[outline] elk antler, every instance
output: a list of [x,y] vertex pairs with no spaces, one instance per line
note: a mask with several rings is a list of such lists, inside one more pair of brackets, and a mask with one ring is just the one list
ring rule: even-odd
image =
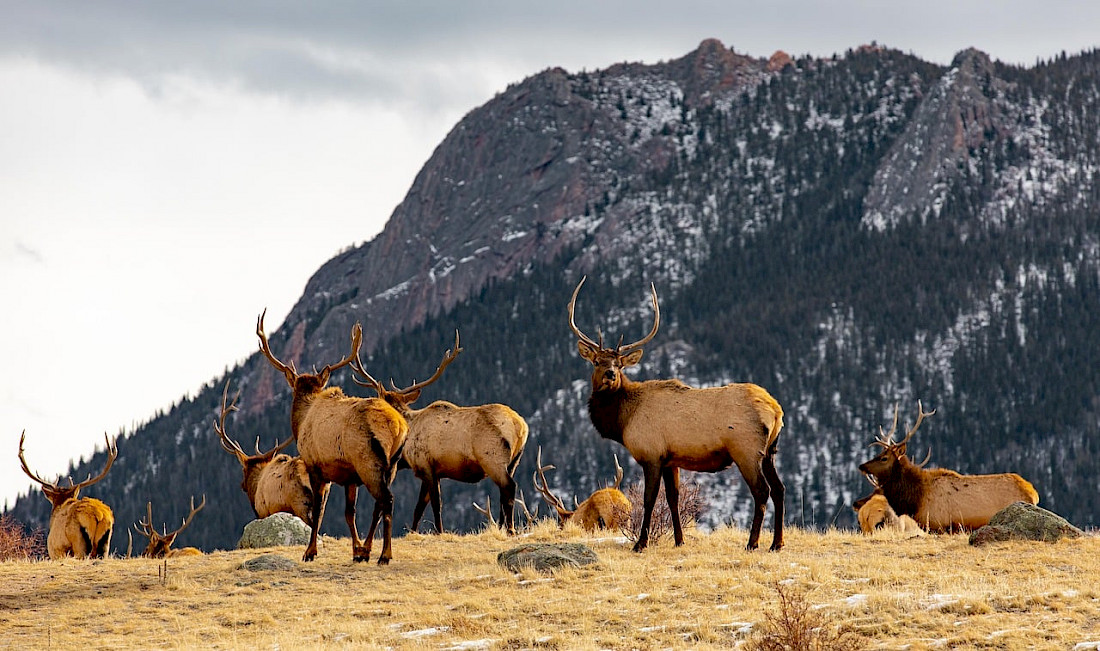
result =
[[[108,456],[105,466],[101,472],[93,478],[89,473],[88,478],[76,485],[75,488],[82,489],[96,483],[105,477],[117,457],[118,452],[115,442],[111,440],[105,432],[105,440]],[[70,477],[70,485],[72,481]]]
[[486,516],[489,524],[493,526],[497,524],[492,514],[491,505],[491,496],[487,495],[486,500],[486,504],[484,508],[480,507],[476,502],[472,502],[474,509]]
[[553,465],[543,465],[541,461],[541,445],[537,450],[536,471],[533,475],[533,482],[536,489],[543,497],[546,502],[557,512],[560,520],[564,522],[573,512],[567,509],[561,499],[550,491],[544,474],[545,470],[555,469]]
[[213,423],[213,427],[219,436],[222,447],[228,452],[235,455],[243,466],[249,460],[269,459],[290,445],[294,440],[293,434],[283,441],[276,444],[274,448],[265,452],[260,450],[258,436],[256,443],[256,455],[251,457],[243,451],[239,443],[229,437],[226,431],[225,422],[229,413],[240,410],[236,405],[240,393],[239,389],[233,399],[227,403],[228,397],[229,380],[227,380],[223,393],[222,405],[219,419]]
[[195,507],[192,495],[190,502],[190,513],[186,517],[180,527],[170,533],[166,530],[166,525],[162,525],[162,529],[163,533],[158,533],[152,523],[152,518],[151,501],[147,503],[147,514],[146,519],[140,521],[134,525],[135,530],[144,535],[152,540],[157,539],[173,539],[180,533],[187,528],[196,514],[203,509],[206,503],[206,498],[204,494],[199,507]]
[[617,455],[613,455],[616,471],[615,481],[612,487],[613,489],[618,490],[620,487],[624,474],[623,468],[622,468],[617,459]]
[[[617,354],[623,355],[643,346],[653,339],[658,331],[660,319],[659,305],[655,287],[651,282],[651,297],[655,315],[654,321],[651,331],[642,339],[623,347],[621,336],[619,344],[614,348]],[[599,343],[593,340],[582,332],[575,324],[575,302],[581,287],[586,279],[584,275],[573,292],[568,308],[569,324],[571,329],[580,341],[593,348],[604,350],[602,343],[603,338],[601,333]]]
[[880,425],[880,436],[870,445],[878,445],[884,448],[889,448],[893,443],[893,439],[898,423],[898,404],[895,402],[895,410],[894,419],[889,434],[884,434]]
[[599,344],[586,335],[576,326],[574,314],[575,310],[575,302],[581,287],[586,280],[586,276],[582,276],[572,295],[568,308],[569,325],[577,338],[581,341],[593,348],[599,349],[602,348],[602,336]]
[[[105,440],[108,457],[104,469],[94,479],[90,473],[87,479],[75,485],[70,475],[69,479],[69,486],[62,489],[75,495],[77,491],[98,482],[105,476],[112,466],[117,456],[117,447],[105,432]],[[29,467],[25,460],[24,455],[25,429],[21,435],[18,456],[23,471],[33,480],[45,487],[55,491],[63,490],[59,487],[60,477],[57,482],[49,482],[42,479],[36,474],[30,471]]]
[[351,329],[351,349],[348,356],[339,362],[333,365],[326,365],[317,375],[326,379],[331,372],[350,364],[356,360],[358,356],[362,341],[362,328],[360,323],[356,322]]
[[460,346],[459,337],[459,332],[456,328],[454,348],[446,351],[441,361],[433,375],[425,381],[413,384],[403,389],[398,389],[391,379],[391,385],[396,392],[406,395],[412,393],[425,387],[436,381],[442,374],[444,370],[450,363],[454,361],[463,350]]
[[275,368],[284,374],[289,384],[293,387],[294,381],[298,374],[293,364],[285,364],[275,357],[270,348],[268,340],[264,332],[264,318],[266,314],[266,307],[259,317],[257,322],[256,333],[259,339],[259,345],[260,349]]
[[904,439],[897,444],[899,446],[905,446],[920,426],[923,420],[926,416],[930,416],[936,413],[936,409],[929,412],[924,412],[920,400],[918,400],[918,416],[914,425],[907,433]]
[[23,431],[20,439],[18,457],[23,471],[34,481],[44,486],[55,489],[57,488],[57,483],[46,481],[30,470],[24,456],[25,429]]
[[[353,382],[363,387],[374,390],[379,398],[383,398],[385,393],[384,385],[367,372],[363,364],[357,351],[355,362],[352,362],[351,367],[353,372],[352,377]],[[366,380],[360,380],[356,375],[362,375]]]

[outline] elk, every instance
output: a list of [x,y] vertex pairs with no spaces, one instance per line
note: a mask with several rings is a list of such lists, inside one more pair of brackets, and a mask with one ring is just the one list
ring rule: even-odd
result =
[[52,504],[49,531],[47,538],[47,551],[50,559],[56,560],[70,555],[79,558],[103,558],[108,554],[114,521],[112,510],[103,502],[95,498],[79,497],[80,490],[96,483],[105,477],[117,457],[117,449],[114,442],[105,435],[108,457],[104,468],[94,479],[91,475],[82,482],[74,484],[72,478],[68,478],[69,486],[61,486],[61,477],[55,482],[45,481],[31,471],[24,457],[25,430],[20,439],[18,456],[23,472],[39,484],[44,495]]
[[926,417],[936,412],[925,412],[918,400],[918,415],[915,423],[901,442],[893,442],[898,422],[898,413],[896,405],[893,426],[888,434],[882,434],[871,444],[884,448],[880,454],[859,466],[859,470],[873,479],[890,505],[899,516],[911,516],[923,530],[935,533],[972,530],[985,525],[993,515],[1008,505],[1018,501],[1038,504],[1038,495],[1033,486],[1017,474],[963,475],[948,469],[924,469],[921,464],[915,464],[906,455],[907,444]]
[[676,379],[634,382],[625,375],[625,369],[639,363],[645,346],[656,334],[661,320],[656,289],[650,284],[654,321],[651,332],[637,342],[604,348],[602,334],[597,342],[583,333],[575,324],[574,313],[577,296],[584,282],[583,276],[573,293],[568,309],[569,325],[577,338],[579,354],[593,365],[588,413],[600,436],[621,443],[644,470],[643,519],[634,552],[646,549],[652,515],[662,478],[673,523],[675,544],[683,545],[683,534],[679,516],[679,471],[718,472],[735,463],[750,488],[755,506],[747,549],[756,549],[769,495],[775,507],[772,551],[778,551],[783,545],[784,486],[773,463],[784,415],[781,406],[764,388],[747,382],[710,388],[692,388]]
[[260,451],[258,438],[255,455],[247,455],[238,443],[226,434],[226,419],[228,414],[238,410],[236,402],[240,394],[239,390],[232,401],[227,405],[229,383],[227,381],[223,396],[220,418],[212,424],[219,436],[223,449],[236,457],[242,468],[243,477],[241,487],[247,496],[257,518],[265,518],[275,513],[286,512],[296,516],[308,525],[312,526],[312,514],[313,492],[306,467],[301,458],[278,453],[294,441],[293,435],[266,452]]
[[[871,535],[881,530],[896,531],[917,536],[927,535],[909,515],[898,516],[889,503],[873,476],[866,476],[874,489],[872,493],[859,499],[853,504],[853,508],[857,513],[861,531],[864,535]],[[930,457],[926,458],[921,467]]]
[[575,505],[575,510],[568,510],[560,498],[550,491],[544,474],[546,470],[554,469],[554,465],[543,465],[541,459],[541,445],[537,453],[536,470],[533,476],[534,486],[550,507],[554,509],[558,516],[560,526],[565,526],[566,522],[573,521],[585,530],[590,532],[600,529],[619,529],[629,523],[632,505],[628,498],[619,489],[623,476],[623,470],[615,457],[616,476],[614,485],[597,490],[584,501]]
[[439,482],[442,478],[468,483],[475,483],[487,477],[499,488],[501,521],[510,536],[515,534],[514,511],[516,488],[514,473],[525,447],[528,436],[528,425],[520,415],[508,406],[496,403],[474,406],[458,406],[448,401],[436,401],[420,409],[413,409],[410,405],[420,397],[422,389],[436,381],[462,350],[457,330],[454,347],[446,351],[434,374],[424,382],[416,382],[405,388],[398,388],[391,379],[391,389],[387,389],[366,371],[358,357],[352,365],[354,373],[365,379],[352,378],[358,385],[375,390],[378,397],[396,409],[408,421],[409,429],[400,466],[411,468],[421,483],[420,493],[414,509],[411,530],[416,531],[429,501],[434,512],[436,532],[443,533]]
[[190,503],[190,511],[180,527],[170,533],[167,532],[166,526],[162,526],[162,532],[158,533],[153,523],[151,501],[147,503],[147,514],[145,519],[135,523],[134,528],[136,532],[148,538],[150,542],[140,556],[148,558],[170,558],[174,557],[202,555],[201,551],[194,547],[189,547],[178,549],[171,549],[178,535],[189,526],[195,515],[206,506],[206,498],[204,494],[199,506],[195,507],[192,496]]
[[[356,322],[351,331],[351,352],[342,360],[315,373],[298,373],[293,365],[284,364],[272,353],[262,325],[266,311],[258,317],[256,330],[261,351],[272,365],[283,374],[293,393],[291,412],[292,431],[308,475],[313,496],[310,515],[311,537],[302,561],[313,561],[317,552],[317,538],[330,483],[334,482],[345,487],[346,500],[345,517],[351,534],[353,562],[368,561],[375,530],[381,520],[383,527],[383,549],[378,559],[380,565],[388,564],[392,557],[392,524],[393,496],[390,489],[408,432],[408,424],[402,415],[383,400],[376,398],[358,398],[346,396],[339,387],[325,388],[332,372],[349,364],[357,357],[362,338],[362,327]],[[355,521],[355,502],[359,485],[365,486],[376,502],[366,540],[359,539]]]

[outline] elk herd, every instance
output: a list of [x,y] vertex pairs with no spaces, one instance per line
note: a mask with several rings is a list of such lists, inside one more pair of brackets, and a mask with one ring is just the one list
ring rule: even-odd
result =
[[[230,401],[228,381],[213,428],[223,449],[236,458],[242,469],[241,487],[258,519],[284,511],[300,518],[312,531],[302,560],[316,558],[318,534],[331,484],[343,486],[353,561],[368,561],[379,524],[383,533],[378,565],[391,562],[394,501],[390,486],[398,470],[409,467],[421,484],[409,529],[415,532],[428,505],[432,506],[435,532],[444,532],[440,483],[442,479],[473,483],[488,478],[498,487],[499,521],[508,535],[515,535],[515,504],[531,517],[518,493],[515,472],[528,440],[528,425],[516,411],[503,404],[461,406],[442,400],[414,409],[424,387],[435,383],[462,352],[458,332],[431,377],[403,388],[376,380],[361,362],[362,328],[357,322],[352,328],[347,356],[312,373],[300,373],[273,353],[264,330],[264,312],[259,315],[255,331],[263,357],[284,377],[292,393],[288,437],[270,449],[249,455],[227,432],[227,416],[237,410],[238,393]],[[652,517],[662,482],[676,546],[685,543],[679,510],[680,470],[714,473],[736,465],[754,501],[746,549],[756,550],[769,499],[773,507],[772,552],[783,548],[784,487],[774,463],[783,422],[783,407],[763,387],[745,382],[697,389],[675,379],[632,381],[624,371],[640,362],[644,346],[655,338],[661,321],[656,288],[650,287],[654,323],[648,335],[633,343],[605,347],[602,334],[594,340],[577,328],[574,311],[584,278],[580,279],[567,306],[568,324],[576,338],[579,355],[593,366],[588,411],[596,433],[623,446],[641,468],[643,480],[642,514],[633,551],[647,548]],[[1017,474],[965,475],[947,469],[924,469],[931,456],[916,464],[907,457],[907,445],[929,413],[919,402],[916,421],[899,442],[894,440],[899,418],[896,405],[892,428],[873,442],[882,452],[858,467],[874,490],[854,504],[863,534],[892,530],[918,535],[971,530],[985,525],[996,512],[1017,501],[1038,504],[1038,494],[1032,485]],[[48,557],[102,558],[108,554],[114,523],[113,511],[103,502],[79,493],[104,478],[119,454],[114,442],[107,437],[107,460],[100,474],[77,483],[48,482],[30,470],[24,456],[25,432],[20,439],[18,456],[23,472],[37,483],[52,505],[47,542]],[[540,445],[533,480],[536,489],[564,526],[569,521],[587,530],[626,528],[633,505],[620,489],[624,472],[615,456],[615,481],[570,509],[548,486]],[[150,541],[141,556],[156,558],[202,553],[193,547],[175,550],[171,546],[206,504],[205,495],[174,532],[155,529],[151,503],[133,530]],[[365,539],[358,536],[354,508],[360,485],[373,497],[374,507]],[[354,383],[375,393],[374,397],[355,397],[327,385],[334,371],[349,366]],[[298,457],[281,452],[296,442]],[[489,501],[481,511],[493,522]]]

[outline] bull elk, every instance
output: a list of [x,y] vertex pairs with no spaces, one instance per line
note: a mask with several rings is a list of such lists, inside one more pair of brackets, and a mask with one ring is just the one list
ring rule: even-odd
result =
[[457,330],[454,348],[446,351],[434,374],[424,382],[416,382],[405,388],[399,388],[391,382],[392,391],[369,374],[358,358],[352,365],[354,372],[365,379],[353,378],[358,385],[375,390],[379,398],[387,402],[405,417],[410,427],[399,467],[410,467],[421,482],[420,493],[414,509],[411,530],[416,531],[429,501],[434,512],[436,532],[443,532],[439,483],[442,478],[468,483],[475,483],[487,477],[499,488],[501,522],[510,535],[515,535],[514,512],[516,489],[514,473],[525,447],[528,436],[528,425],[520,415],[508,406],[495,403],[476,406],[458,406],[448,401],[436,401],[420,409],[413,409],[410,405],[418,399],[423,388],[435,382],[462,350]]
[[305,464],[300,457],[293,457],[279,452],[295,440],[293,435],[266,452],[260,451],[258,439],[255,456],[246,454],[238,443],[227,435],[226,428],[227,414],[238,410],[236,403],[240,391],[227,405],[229,384],[227,380],[223,396],[220,418],[212,425],[219,436],[223,449],[236,457],[242,468],[243,477],[241,487],[247,496],[257,518],[265,518],[275,513],[284,512],[293,514],[311,527],[313,493]]
[[918,400],[918,415],[915,423],[899,443],[893,440],[898,425],[898,412],[896,406],[893,425],[889,433],[880,435],[872,444],[883,448],[880,454],[859,466],[860,472],[873,477],[889,504],[899,516],[911,516],[924,530],[935,533],[972,530],[987,524],[991,517],[1006,506],[1018,501],[1038,504],[1038,494],[1031,484],[1015,473],[980,475],[963,475],[948,469],[924,469],[921,464],[913,463],[906,455],[907,444],[927,416],[934,414],[935,410],[926,413]]
[[594,492],[586,499],[575,506],[574,510],[567,509],[561,499],[550,491],[544,474],[546,470],[554,469],[554,465],[543,465],[541,459],[541,445],[537,451],[536,470],[533,476],[534,486],[550,507],[554,509],[558,516],[560,527],[571,521],[590,532],[600,529],[620,529],[629,523],[632,506],[630,501],[619,489],[624,473],[615,456],[616,477],[613,486],[603,488]]
[[23,472],[39,484],[44,495],[52,504],[49,531],[47,538],[47,551],[50,558],[55,560],[69,555],[79,558],[103,558],[108,554],[114,521],[112,510],[103,502],[94,498],[78,496],[81,490],[96,483],[105,477],[117,457],[117,449],[114,442],[105,435],[107,450],[107,461],[102,471],[94,479],[91,475],[82,482],[74,484],[72,478],[68,478],[69,486],[62,486],[60,476],[56,482],[45,481],[31,471],[24,457],[25,430],[20,439],[18,456]]
[[872,493],[856,501],[852,506],[856,512],[861,531],[865,535],[871,535],[879,531],[895,531],[916,536],[927,535],[910,516],[906,515],[899,516],[890,505],[876,481],[872,476],[866,476],[874,488]]
[[194,547],[189,547],[178,549],[171,548],[179,534],[189,526],[195,515],[205,507],[206,499],[205,494],[197,508],[191,497],[190,511],[179,528],[169,533],[166,526],[162,526],[162,532],[158,533],[153,523],[151,502],[147,502],[147,514],[145,520],[140,520],[134,526],[135,531],[149,539],[148,545],[141,554],[142,557],[151,558],[168,558],[201,555],[201,551]]
[[[380,565],[388,564],[392,557],[392,524],[393,496],[390,488],[408,431],[408,424],[399,412],[383,400],[376,398],[358,398],[346,396],[339,387],[325,388],[332,372],[349,364],[357,357],[362,338],[362,327],[356,322],[351,331],[351,352],[344,359],[315,373],[298,373],[294,367],[278,360],[271,351],[263,326],[264,313],[258,317],[256,330],[261,351],[272,365],[283,374],[292,391],[291,424],[313,493],[310,518],[311,537],[302,561],[313,561],[317,552],[317,538],[330,483],[334,482],[345,487],[346,499],[345,517],[351,534],[353,558],[356,562],[368,560],[375,531],[381,520],[383,527],[383,549],[378,559]],[[359,485],[365,486],[376,502],[366,540],[359,539],[355,521],[355,502]]]
[[593,365],[592,389],[588,404],[591,420],[602,437],[621,443],[641,466],[644,474],[643,519],[634,551],[643,551],[648,543],[649,528],[662,478],[673,524],[675,545],[684,544],[678,506],[680,469],[701,472],[718,472],[736,463],[751,491],[755,505],[747,549],[756,549],[769,495],[775,508],[772,550],[777,552],[783,545],[784,486],[773,463],[784,414],[778,402],[762,387],[747,382],[710,388],[693,388],[675,379],[634,382],[623,371],[641,360],[644,345],[653,339],[661,322],[656,289],[650,284],[655,321],[648,335],[632,344],[604,348],[602,334],[597,342],[586,335],[575,325],[574,312],[577,296],[586,278],[580,279],[568,307],[569,326],[578,339],[579,354]]

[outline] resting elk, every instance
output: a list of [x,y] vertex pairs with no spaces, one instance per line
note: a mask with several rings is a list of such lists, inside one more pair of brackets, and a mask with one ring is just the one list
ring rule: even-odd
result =
[[202,555],[201,551],[194,547],[189,547],[178,549],[170,549],[179,534],[188,527],[196,514],[203,509],[206,503],[205,494],[199,506],[195,507],[192,496],[190,504],[190,511],[179,528],[169,533],[164,525],[161,533],[157,532],[153,523],[151,502],[147,502],[147,514],[145,519],[133,525],[136,532],[147,537],[150,541],[140,556],[148,558],[170,558],[184,556]]
[[312,527],[312,506],[313,492],[305,465],[301,458],[278,453],[294,441],[293,435],[266,452],[260,452],[257,441],[256,455],[247,455],[238,443],[226,434],[226,419],[228,414],[238,410],[235,403],[239,397],[239,390],[231,402],[227,405],[229,382],[224,389],[220,419],[214,422],[214,429],[218,434],[223,448],[236,457],[242,467],[243,477],[241,487],[247,496],[257,518],[265,518],[275,513],[284,512],[293,514]]
[[544,472],[553,469],[554,465],[543,465],[541,459],[541,446],[537,451],[536,471],[533,477],[534,486],[550,507],[556,511],[561,526],[571,521],[590,532],[600,529],[621,529],[630,522],[632,504],[619,488],[624,474],[615,456],[616,477],[614,485],[597,490],[590,497],[575,506],[575,510],[568,510],[560,498],[555,495],[549,490]]
[[895,531],[918,536],[927,535],[910,516],[906,515],[899,516],[891,506],[872,476],[866,476],[874,488],[872,493],[857,500],[852,506],[856,512],[861,531],[865,535],[871,535],[879,531]]
[[900,442],[892,441],[899,421],[896,407],[893,426],[888,434],[879,436],[872,444],[884,448],[879,455],[859,466],[860,471],[873,477],[889,504],[899,516],[911,516],[924,530],[935,533],[972,530],[987,524],[992,516],[1005,507],[1017,501],[1038,504],[1038,495],[1033,486],[1017,474],[963,475],[948,469],[924,469],[906,456],[906,446],[925,418],[936,412],[925,412],[918,400],[918,416],[914,425]]
[[75,485],[69,476],[69,486],[60,486],[60,477],[57,482],[48,482],[31,472],[24,457],[25,430],[20,439],[18,456],[23,470],[30,478],[41,485],[42,492],[52,505],[49,532],[47,538],[47,551],[50,558],[55,560],[69,555],[79,558],[103,558],[108,554],[114,521],[112,510],[103,502],[95,498],[79,497],[80,491],[104,478],[117,457],[117,447],[105,434],[107,450],[107,461],[101,473]]
[[410,427],[399,467],[410,467],[422,484],[415,508],[410,529],[415,532],[429,501],[434,512],[436,532],[443,532],[439,483],[442,478],[468,483],[475,483],[487,477],[499,488],[501,521],[510,536],[515,534],[514,511],[516,488],[514,473],[525,447],[528,436],[528,425],[522,417],[508,406],[496,403],[477,406],[458,406],[448,401],[436,401],[421,409],[413,409],[410,405],[418,399],[423,388],[435,382],[462,350],[457,330],[454,348],[446,351],[434,374],[426,380],[401,389],[391,383],[392,391],[369,374],[358,359],[352,365],[353,371],[365,379],[352,378],[361,386],[375,390],[379,398],[384,400],[404,416]]
[[644,470],[643,519],[634,551],[642,551],[647,545],[652,513],[663,478],[677,545],[684,544],[678,506],[680,469],[701,472],[718,472],[735,463],[749,486],[755,505],[747,549],[756,549],[769,495],[775,507],[772,551],[778,551],[783,544],[784,487],[773,463],[784,414],[778,402],[762,387],[747,383],[697,389],[676,380],[631,381],[623,370],[640,362],[644,346],[655,337],[661,320],[655,287],[651,286],[654,323],[650,333],[635,343],[606,347],[581,332],[575,323],[574,312],[577,296],[586,278],[582,278],[574,291],[568,308],[569,326],[578,339],[579,354],[593,365],[589,412],[593,424],[602,437],[622,443]]
[[[408,423],[396,410],[381,399],[348,397],[337,387],[325,388],[332,372],[351,363],[357,356],[362,337],[362,328],[357,322],[351,330],[351,352],[343,360],[316,373],[298,373],[292,365],[282,363],[272,353],[263,329],[264,313],[258,317],[256,332],[261,350],[271,364],[282,373],[293,392],[291,415],[292,432],[297,440],[298,450],[307,472],[314,497],[310,516],[311,538],[303,557],[304,562],[313,560],[317,552],[317,538],[330,483],[334,482],[345,487],[346,499],[345,517],[351,534],[353,561],[368,561],[375,531],[380,521],[383,525],[383,549],[378,559],[380,565],[388,564],[392,557],[392,524],[393,496],[390,488],[408,431]],[[365,486],[376,502],[366,540],[359,539],[355,521],[355,501],[359,485]]]

